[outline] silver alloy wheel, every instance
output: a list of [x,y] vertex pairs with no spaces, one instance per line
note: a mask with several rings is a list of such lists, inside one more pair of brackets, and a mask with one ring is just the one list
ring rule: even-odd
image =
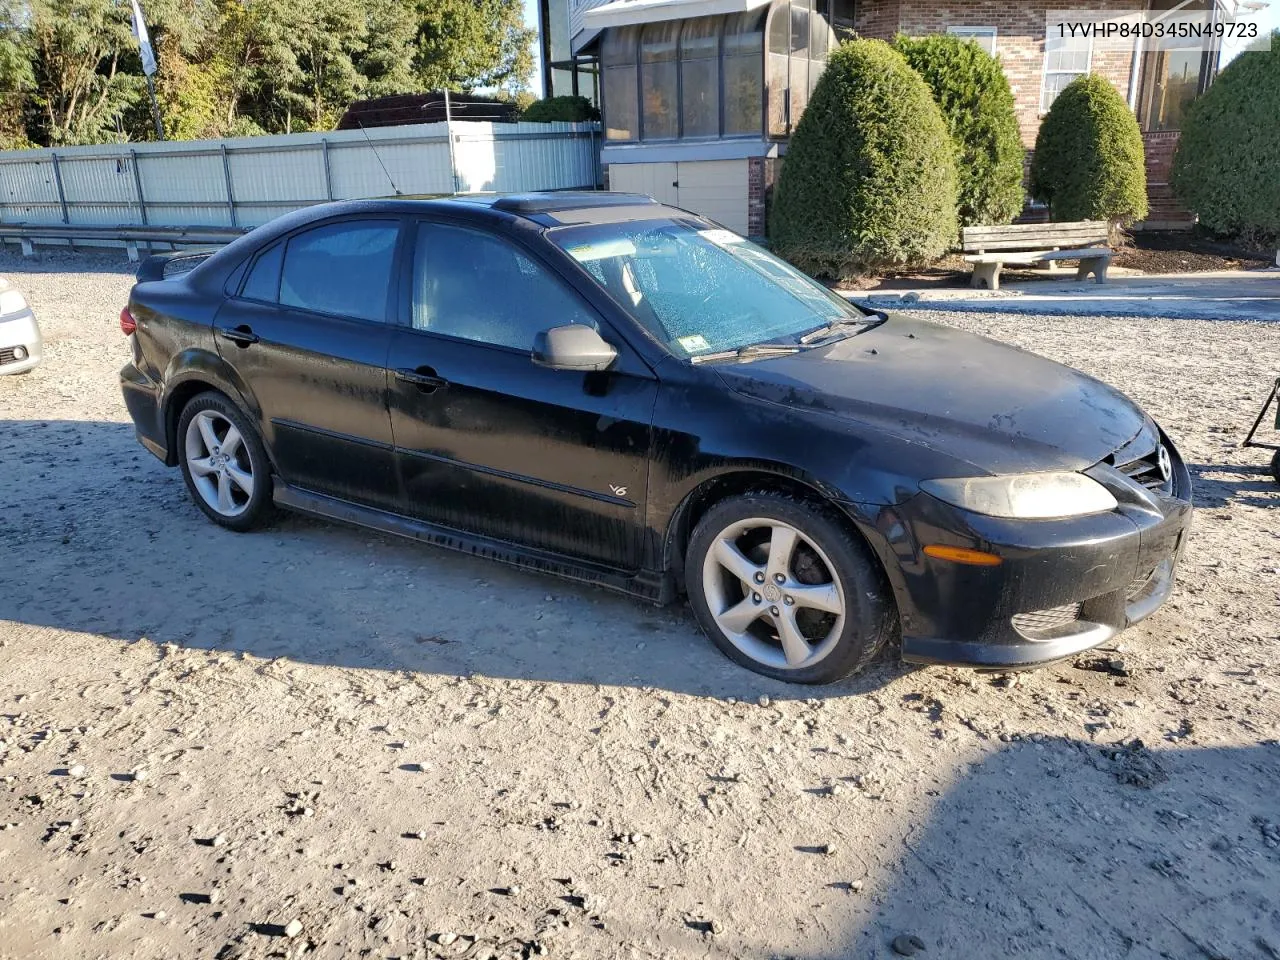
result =
[[244,513],[252,499],[255,481],[252,462],[242,435],[231,421],[215,410],[204,410],[195,414],[189,422],[184,440],[185,461],[196,489],[206,504],[220,515],[231,518]]
[[757,662],[776,669],[797,670],[814,665],[829,655],[836,645],[845,623],[845,597],[830,560],[815,542],[793,526],[779,520],[758,518],[736,521],[717,535],[703,563],[703,590],[710,612],[726,638],[741,652]]

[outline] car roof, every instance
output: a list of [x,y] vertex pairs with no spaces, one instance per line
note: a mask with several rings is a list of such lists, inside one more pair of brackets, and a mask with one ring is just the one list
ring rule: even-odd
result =
[[475,223],[524,221],[545,229],[654,220],[700,219],[693,213],[662,204],[645,195],[619,192],[574,190],[501,194],[497,193],[414,195],[332,201],[304,207],[279,217],[228,244],[185,276],[189,281],[220,286],[247,255],[264,248],[283,235],[331,217],[377,214],[410,214],[428,209],[448,211]]
[[470,212],[488,211],[531,221],[547,228],[570,225],[610,223],[691,216],[687,212],[661,204],[649,196],[633,193],[573,190],[501,194],[459,194],[400,196],[384,198],[389,202],[401,202],[408,205],[455,209]]

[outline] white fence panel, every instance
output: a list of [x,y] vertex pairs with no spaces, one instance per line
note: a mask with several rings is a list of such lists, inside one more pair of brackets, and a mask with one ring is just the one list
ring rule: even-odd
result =
[[222,140],[88,146],[0,153],[0,222],[30,224],[200,226],[255,226],[292,210],[333,199],[468,192],[515,192],[595,187],[599,181],[597,124],[460,122]]

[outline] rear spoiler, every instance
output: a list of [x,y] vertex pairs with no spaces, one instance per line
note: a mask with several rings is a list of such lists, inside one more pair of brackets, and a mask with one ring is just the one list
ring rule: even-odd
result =
[[137,282],[158,281],[186,273],[218,251],[220,247],[173,251],[150,256],[141,262],[136,273]]

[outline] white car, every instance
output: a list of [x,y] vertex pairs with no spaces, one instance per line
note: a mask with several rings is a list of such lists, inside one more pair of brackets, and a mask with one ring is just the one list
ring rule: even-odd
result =
[[23,294],[12,286],[6,279],[0,277],[0,375],[25,373],[38,365],[42,358],[42,338],[36,319]]

